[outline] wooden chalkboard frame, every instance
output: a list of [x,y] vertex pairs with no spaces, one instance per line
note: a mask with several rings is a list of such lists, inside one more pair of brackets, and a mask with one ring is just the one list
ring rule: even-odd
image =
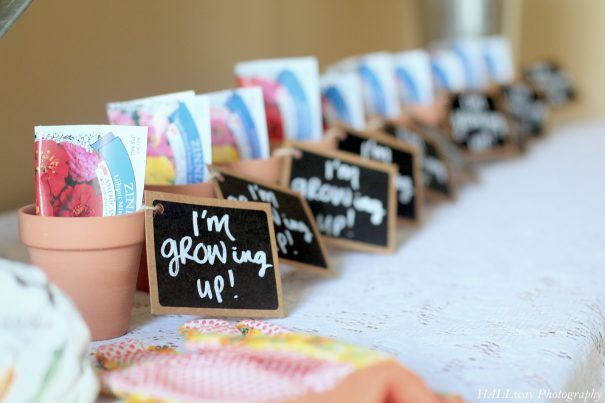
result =
[[[541,131],[537,134],[528,136],[526,139],[530,143],[546,137],[550,131],[551,127],[550,119],[551,113],[551,107],[548,102],[544,93],[531,83],[525,79],[519,78],[505,85],[499,85],[497,88],[498,103],[504,107],[506,102],[504,94],[504,88],[508,86],[523,85],[531,89],[535,93],[546,108],[546,116],[542,124]],[[510,118],[514,120],[515,118],[509,113]]]
[[[377,170],[386,173],[389,177],[390,185],[388,191],[387,222],[387,246],[383,246],[373,245],[358,241],[333,237],[321,234],[326,244],[345,249],[379,253],[394,253],[396,246],[396,234],[397,212],[395,181],[397,171],[397,167],[393,164],[387,164],[369,160],[362,159],[354,154],[333,149],[327,149],[317,144],[300,142],[291,140],[286,140],[283,146],[287,149],[295,150],[299,149],[310,153],[314,153],[326,158],[336,158],[348,163],[361,166],[368,169]],[[281,182],[282,185],[289,188],[290,178],[291,180],[292,155],[288,155],[285,159]]]
[[[345,135],[348,132],[355,134],[356,136],[371,140],[375,140],[384,144],[391,148],[404,152],[412,154],[414,163],[413,172],[415,179],[419,180],[421,186],[415,187],[414,208],[417,214],[415,219],[397,216],[397,221],[403,223],[410,223],[420,227],[424,219],[424,202],[425,188],[423,183],[422,168],[421,162],[422,158],[421,150],[412,145],[401,141],[387,134],[375,129],[363,130],[358,130],[342,124],[335,124],[334,129],[338,130]],[[397,167],[397,174],[400,172]]]
[[[252,202],[241,202],[210,198],[205,198],[153,191],[145,191],[145,231],[151,310],[151,314],[186,314],[216,317],[242,317],[277,318],[285,316],[283,303],[281,279],[278,256],[271,211],[270,207],[266,203]],[[267,224],[270,238],[272,258],[274,263],[274,268],[278,306],[276,310],[248,309],[206,308],[164,306],[160,304],[159,299],[153,225],[153,217],[154,211],[153,204],[154,200],[161,200],[206,206],[253,210],[264,212],[267,216]]]
[[[261,185],[262,186],[280,192],[285,193],[297,198],[300,201],[304,211],[311,225],[311,229],[318,242],[319,247],[326,263],[326,267],[322,267],[309,264],[285,258],[279,257],[279,261],[294,267],[312,271],[324,275],[335,275],[325,246],[323,237],[319,231],[315,218],[306,200],[301,195],[287,187],[261,180],[257,178],[226,168],[210,164],[209,168],[212,172],[216,172],[220,174],[225,174]],[[213,188],[218,198],[225,199],[219,184],[219,178],[213,178]]]
[[[424,186],[425,197],[425,201],[429,201],[433,200],[438,201],[456,201],[459,188],[458,190],[458,185],[454,179],[455,174],[453,166],[447,154],[441,145],[426,134],[423,129],[413,122],[405,122],[393,119],[384,119],[382,122],[383,125],[392,125],[396,127],[401,127],[412,131],[419,136],[426,142],[431,144],[435,149],[440,158],[445,164],[448,171],[448,177],[447,186],[451,189],[451,193],[449,196],[425,186]],[[405,144],[402,140],[384,133],[382,129],[378,129],[383,134]]]
[[[452,92],[448,94],[447,108],[447,112],[444,118],[443,127],[449,138],[456,146],[460,148],[464,156],[470,160],[477,162],[511,158],[519,155],[521,150],[518,144],[513,141],[518,136],[513,132],[514,125],[511,117],[502,104],[502,101],[495,90],[493,89],[483,91],[479,90],[462,91]],[[496,149],[491,149],[477,153],[461,147],[454,141],[453,130],[450,117],[452,112],[451,106],[454,98],[457,96],[474,93],[486,95],[492,98],[497,109],[504,117],[511,132],[507,136],[505,144]]]

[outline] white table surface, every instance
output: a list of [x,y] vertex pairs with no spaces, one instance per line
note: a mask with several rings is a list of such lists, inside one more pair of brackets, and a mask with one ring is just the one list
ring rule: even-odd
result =
[[[460,193],[457,201],[429,208],[423,227],[415,230],[398,229],[399,248],[393,256],[329,250],[337,275],[331,279],[284,267],[283,289],[287,318],[273,321],[294,330],[316,333],[368,346],[392,354],[420,375],[436,390],[459,393],[471,401],[478,400],[478,392],[531,395],[531,401],[548,401],[542,388],[557,392],[600,390],[603,379],[605,314],[605,121],[570,125],[556,129],[549,137],[532,145],[524,157],[481,167],[481,183],[468,185]],[[138,294],[133,315],[133,329],[127,336],[158,344],[179,344],[178,326],[189,318],[185,316],[150,317],[145,294]],[[26,252],[18,243],[16,214],[0,215],[0,254],[10,259],[27,260]]]

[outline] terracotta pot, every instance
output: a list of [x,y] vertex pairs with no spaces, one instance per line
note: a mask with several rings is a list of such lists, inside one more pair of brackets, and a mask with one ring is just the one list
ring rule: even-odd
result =
[[21,241],[27,246],[31,262],[45,271],[49,279],[53,282],[74,301],[90,329],[93,340],[102,340],[122,336],[128,329],[141,251],[144,243],[144,210],[131,214],[109,217],[90,217],[84,218],[62,217],[48,217],[35,215],[35,207],[30,205],[19,209],[19,224]]

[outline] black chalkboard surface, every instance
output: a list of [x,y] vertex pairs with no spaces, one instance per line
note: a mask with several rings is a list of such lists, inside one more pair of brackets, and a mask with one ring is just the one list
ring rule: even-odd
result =
[[535,89],[523,82],[518,82],[501,86],[501,95],[503,99],[503,104],[506,110],[510,115],[519,124],[519,129],[522,133],[534,136],[540,136],[544,131],[544,127],[548,112],[547,106],[542,97]]
[[423,184],[429,192],[435,192],[449,198],[453,197],[455,193],[455,189],[452,178],[451,169],[445,153],[441,148],[441,146],[430,137],[426,135],[421,131],[399,123],[387,122],[379,129],[383,132],[401,141],[414,146],[422,151],[422,162]]
[[526,80],[539,91],[544,94],[548,103],[553,106],[560,106],[576,99],[577,95],[576,91],[567,73],[554,63],[547,61],[537,61],[526,66],[523,70],[523,74]]
[[339,127],[341,135],[337,139],[337,146],[339,150],[355,154],[365,159],[396,165],[398,170],[396,181],[398,217],[415,221],[419,221],[421,217],[421,209],[423,205],[423,189],[421,172],[420,151],[416,146],[395,140],[391,137],[378,133],[372,133],[356,131],[352,129]]
[[240,202],[194,197],[158,192],[145,192],[145,205],[154,208],[146,210],[146,234],[151,306],[152,313],[161,314],[174,313],[219,316],[282,317],[283,313],[280,276],[270,206],[264,203]]
[[451,99],[450,105],[449,122],[452,140],[459,146],[472,153],[478,154],[508,145],[512,137],[511,129],[506,114],[498,108],[493,96],[481,92],[455,93]]
[[313,215],[306,201],[298,194],[282,186],[278,186],[222,168],[210,167],[215,174],[215,191],[219,197],[230,200],[267,202],[271,207],[279,258],[281,262],[302,268],[317,270],[324,273],[331,272],[326,252]]
[[396,193],[394,188],[396,172],[395,166],[366,160],[351,154],[296,142],[287,142],[287,146],[296,155],[286,158],[283,182],[306,199],[315,217],[320,231],[327,241],[338,246],[355,249],[380,252],[393,252],[395,244]]

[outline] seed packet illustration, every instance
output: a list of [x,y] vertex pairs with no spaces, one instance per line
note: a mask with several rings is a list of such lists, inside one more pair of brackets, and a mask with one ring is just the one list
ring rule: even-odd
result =
[[206,165],[212,163],[211,146],[210,113],[209,99],[205,96],[195,95],[193,91],[182,92],[107,104],[107,112],[110,123],[148,126],[147,161],[145,183],[152,185],[188,184],[202,182],[207,179],[208,173]]
[[225,163],[245,159],[264,159],[269,157],[269,144],[262,90],[259,86],[209,93],[211,126],[212,140],[212,159],[214,163]]
[[342,72],[353,71],[359,75],[362,86],[362,91],[364,102],[364,106],[367,117],[378,116],[388,118],[397,118],[400,113],[400,106],[398,96],[398,91],[394,71],[394,67],[392,55],[386,52],[376,52],[346,59],[331,67],[329,71],[338,71]]
[[395,74],[398,90],[401,105],[431,105],[434,101],[434,87],[429,54],[425,50],[418,49],[397,53],[393,55]]
[[236,64],[234,69],[239,87],[258,86],[262,88],[264,99],[267,124],[270,141],[282,141],[287,139],[305,141],[321,139],[322,133],[318,63],[315,57],[303,57],[299,58],[272,59],[243,62]]
[[325,121],[328,127],[337,123],[341,123],[357,129],[362,130],[365,126],[365,118],[363,106],[363,98],[360,80],[357,74],[353,72],[343,72],[329,71],[321,76],[320,82],[321,86],[322,104],[322,109]]
[[490,79],[496,83],[501,84],[511,84],[515,77],[515,70],[511,44],[508,38],[504,36],[490,36],[483,39],[483,54],[487,66]]
[[449,92],[457,92],[464,91],[467,87],[467,81],[465,68],[462,59],[457,56],[453,51],[445,49],[439,49],[433,51],[430,53],[432,70],[435,84],[438,90]]
[[477,37],[469,37],[455,40],[445,45],[462,61],[464,68],[467,85],[467,89],[478,90],[484,89],[489,83],[489,73],[487,64],[484,55],[484,43],[483,38]]
[[35,126],[35,193],[37,214],[45,216],[79,217],[120,215],[135,212],[142,206],[146,158],[147,128],[115,125],[75,125],[71,126]]

